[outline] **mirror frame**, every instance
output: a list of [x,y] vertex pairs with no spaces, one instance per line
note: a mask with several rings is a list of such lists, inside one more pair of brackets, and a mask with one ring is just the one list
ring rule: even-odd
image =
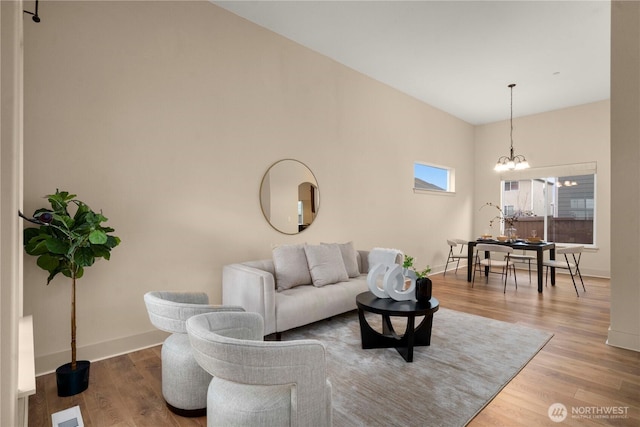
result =
[[[271,227],[282,234],[291,235],[296,235],[306,230],[316,219],[319,212],[320,198],[318,181],[315,175],[305,163],[295,159],[288,158],[279,160],[270,165],[264,174],[261,183],[259,193],[259,198],[261,210],[264,217]],[[287,191],[294,192],[298,192],[300,186],[306,183],[310,184],[312,188],[311,193],[312,193],[311,208],[313,213],[313,217],[309,224],[301,228],[297,221],[297,203],[296,206],[296,221],[297,231],[293,232],[288,230],[284,230],[271,220],[271,207],[272,199],[265,200],[267,196],[265,186],[270,184],[271,177],[270,173],[285,166],[293,161],[296,166],[301,166],[313,181],[305,180],[291,184],[292,188],[287,186]],[[300,200],[298,196],[296,203]],[[269,197],[271,197],[271,193],[268,193]],[[268,202],[268,206],[264,205]]]

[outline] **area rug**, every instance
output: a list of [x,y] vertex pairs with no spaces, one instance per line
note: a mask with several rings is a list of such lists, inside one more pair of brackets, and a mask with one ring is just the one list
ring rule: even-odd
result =
[[[355,311],[283,333],[282,340],[317,338],[326,345],[328,373],[332,388],[334,426],[448,426],[463,426],[469,423],[536,354],[551,338],[553,334],[528,327],[441,308],[434,316],[431,345],[427,347],[415,347],[413,363],[406,363],[395,349],[362,349],[357,315]],[[380,315],[366,313],[370,324],[381,329]],[[397,330],[404,331],[401,325],[394,321]]]

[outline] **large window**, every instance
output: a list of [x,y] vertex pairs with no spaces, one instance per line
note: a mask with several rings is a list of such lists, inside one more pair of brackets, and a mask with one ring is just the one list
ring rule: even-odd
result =
[[[573,244],[595,245],[596,180],[595,165],[588,167],[581,164],[562,167],[540,168],[538,177],[534,169],[528,170],[526,179],[518,180],[514,190],[513,179],[503,179],[501,186],[502,190],[501,201],[505,214],[510,215],[519,212],[532,212],[534,216],[521,215],[515,225],[518,235],[524,237],[531,236],[532,230],[549,242]],[[556,172],[552,176],[548,172]]]
[[414,190],[419,190],[445,192],[455,192],[454,178],[455,178],[454,170],[450,168],[415,162],[414,165]]

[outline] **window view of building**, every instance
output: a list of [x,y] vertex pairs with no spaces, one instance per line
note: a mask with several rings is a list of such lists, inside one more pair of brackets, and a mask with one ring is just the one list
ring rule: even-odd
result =
[[570,243],[591,245],[595,244],[594,238],[595,220],[595,174],[569,176],[545,177],[515,181],[503,181],[502,202],[503,211],[505,215],[518,217],[515,227],[518,235],[523,237],[530,236],[533,230],[545,240],[560,243]]
[[505,181],[504,184],[504,190],[507,191],[515,191],[519,189],[519,181]]

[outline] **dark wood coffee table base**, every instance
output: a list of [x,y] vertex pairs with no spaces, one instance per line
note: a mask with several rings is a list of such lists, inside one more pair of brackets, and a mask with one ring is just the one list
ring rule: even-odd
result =
[[[416,301],[397,301],[390,299],[379,299],[369,292],[365,292],[356,297],[362,344],[362,349],[387,348],[395,348],[406,362],[413,362],[413,351],[415,346],[429,346],[432,328],[433,315],[439,308],[439,301],[434,297],[427,303],[420,303]],[[366,320],[365,311],[382,315],[382,333],[373,329]],[[390,317],[407,317],[407,324],[405,333],[401,335],[394,330]],[[419,325],[415,328],[415,316],[425,316]]]

